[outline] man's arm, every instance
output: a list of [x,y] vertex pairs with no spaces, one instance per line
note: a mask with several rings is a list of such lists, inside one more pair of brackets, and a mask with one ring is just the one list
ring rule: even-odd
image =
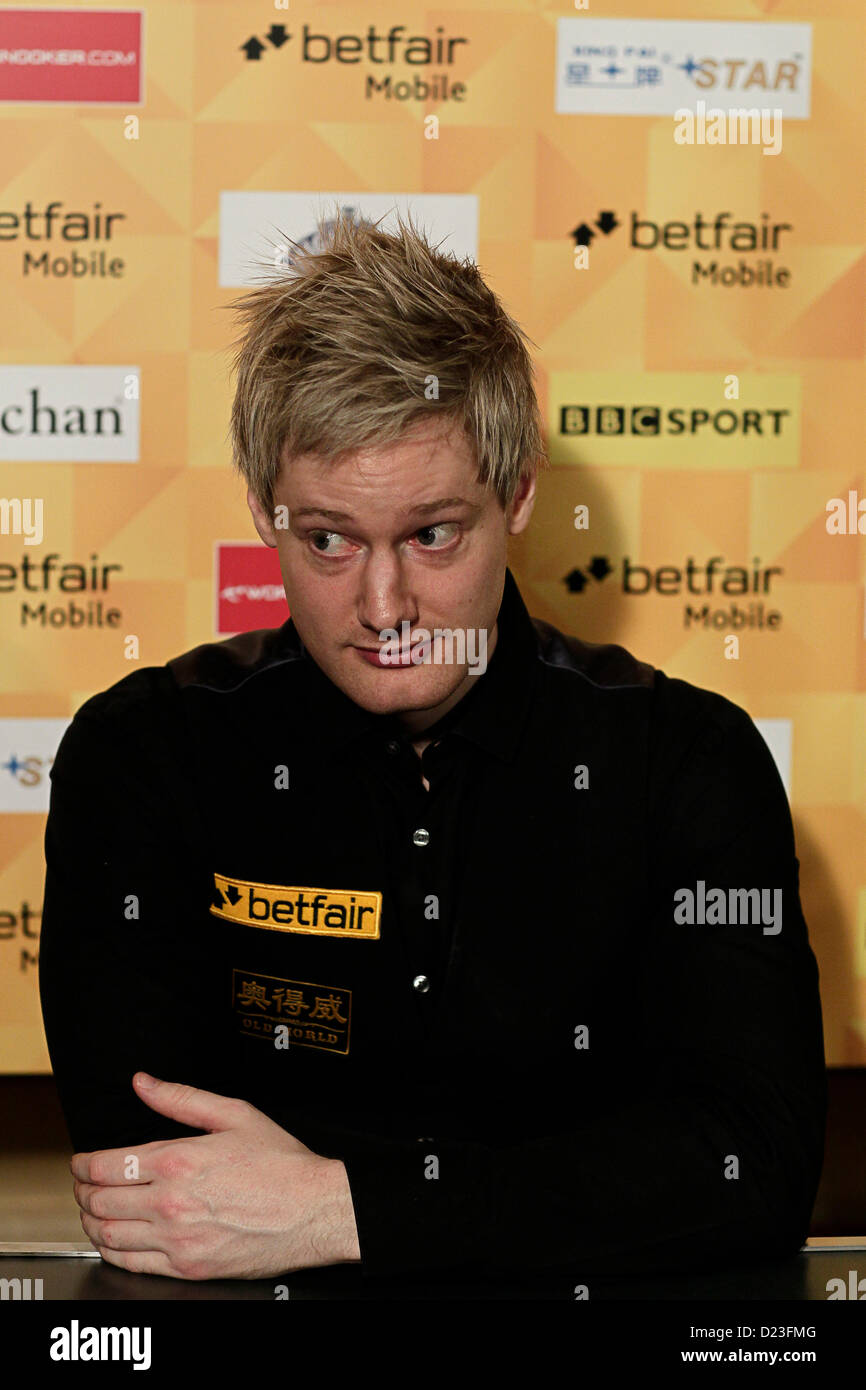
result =
[[[219,983],[209,975],[210,957],[200,926],[211,883],[198,846],[183,740],[166,707],[171,695],[160,670],[149,667],[80,710],[59,747],[52,771],[51,801],[45,841],[47,867],[40,960],[40,987],[46,1036],[58,1090],[74,1148],[73,1175],[84,1228],[106,1259],[125,1268],[184,1277],[255,1277],[303,1265],[357,1260],[360,1254],[345,1168],[339,1160],[318,1155],[256,1108],[233,1098],[231,1072],[207,1023]],[[147,1071],[161,1081],[153,1090],[133,1083],[133,1074]],[[166,1222],[163,1200],[168,1184],[171,1208],[184,1213],[178,1223]],[[188,1139],[183,1151],[160,1144]],[[195,1231],[196,1255],[188,1254],[191,1232]],[[138,1178],[129,1168],[132,1155],[139,1166]],[[226,1166],[236,1180],[225,1183]]]
[[[655,882],[646,920],[642,1036],[646,1048],[623,1079],[619,1108],[598,1121],[582,1117],[579,1093],[556,1097],[556,1110],[574,1113],[568,1134],[522,1142],[519,1108],[511,1116],[513,1139],[502,1146],[434,1139],[424,1143],[356,1140],[345,1160],[354,1203],[363,1267],[371,1272],[467,1265],[516,1270],[567,1265],[598,1273],[686,1269],[756,1256],[793,1253],[804,1243],[822,1163],[826,1097],[818,975],[800,906],[792,824],[784,790],[767,746],[744,710],[714,696],[711,717],[683,742],[682,682],[667,682],[664,712],[657,724],[651,804]],[[710,887],[782,890],[782,930],[765,934],[761,925],[677,925],[673,894],[700,881]]]
[[52,768],[51,800],[45,838],[46,874],[40,947],[40,991],[46,1039],[58,1090],[74,1148],[84,1150],[186,1136],[191,1130],[153,1113],[136,1098],[130,1080],[137,1069],[206,1086],[214,1071],[213,1041],[195,1020],[200,1011],[191,1005],[207,987],[207,953],[190,932],[196,888],[201,901],[200,872],[190,828],[195,813],[185,802],[174,736],[151,687],[163,681],[162,670],[147,667],[79,711],[63,738]]
[[316,1154],[248,1102],[137,1073],[136,1091],[155,1112],[206,1132],[190,1138],[149,1144],[74,1155],[70,1165],[84,1230],[104,1259],[129,1271],[196,1280],[219,1278],[257,1279],[284,1272],[361,1259],[344,1165]]

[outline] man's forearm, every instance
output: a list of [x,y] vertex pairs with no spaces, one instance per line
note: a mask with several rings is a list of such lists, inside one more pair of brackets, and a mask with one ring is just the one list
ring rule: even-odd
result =
[[321,1257],[321,1264],[360,1262],[361,1254],[353,1203],[346,1168],[342,1160],[322,1158],[320,1199],[316,1205],[313,1227],[310,1233],[311,1246]]

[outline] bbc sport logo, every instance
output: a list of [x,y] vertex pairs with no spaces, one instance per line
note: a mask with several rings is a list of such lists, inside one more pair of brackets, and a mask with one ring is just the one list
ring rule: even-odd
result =
[[740,471],[795,468],[799,467],[802,406],[802,381],[796,374],[742,372],[723,380],[716,374],[704,372],[592,372],[552,371],[549,376],[548,435],[550,461],[553,466],[659,469],[728,469]]

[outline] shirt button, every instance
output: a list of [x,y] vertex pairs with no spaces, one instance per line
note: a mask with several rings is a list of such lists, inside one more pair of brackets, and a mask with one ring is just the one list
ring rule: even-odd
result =
[[425,846],[429,843],[430,837],[429,831],[423,828],[415,829],[413,836],[413,843],[417,846]]
[[418,992],[426,993],[430,988],[430,980],[426,975],[420,974],[413,978],[413,988]]
[[387,751],[392,754],[398,754],[400,751],[400,743],[396,740],[390,740],[387,744]]

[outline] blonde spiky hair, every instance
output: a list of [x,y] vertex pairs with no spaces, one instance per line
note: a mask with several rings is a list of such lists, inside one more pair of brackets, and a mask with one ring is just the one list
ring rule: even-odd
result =
[[284,459],[310,452],[329,460],[372,444],[391,445],[422,419],[436,417],[461,427],[474,450],[480,483],[491,486],[503,508],[512,500],[523,471],[547,463],[527,338],[471,262],[438,253],[407,217],[397,214],[397,230],[390,234],[339,209],[333,219],[319,218],[313,250],[288,239],[288,266],[230,305],[243,325],[232,366],[237,379],[230,426],[234,465],[269,515]]

